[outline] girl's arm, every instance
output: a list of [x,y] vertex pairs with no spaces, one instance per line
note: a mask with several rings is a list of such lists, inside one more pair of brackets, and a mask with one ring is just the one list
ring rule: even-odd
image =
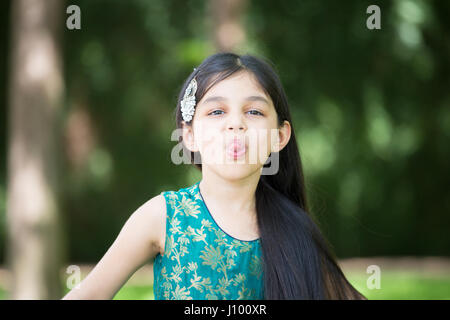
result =
[[79,288],[75,287],[62,298],[64,299],[112,299],[119,290],[134,273],[136,271],[159,253],[161,240],[165,233],[165,228],[166,206],[164,196],[158,195],[148,201],[140,207],[131,215],[122,228],[114,242],[102,258],[94,268],[80,284]]

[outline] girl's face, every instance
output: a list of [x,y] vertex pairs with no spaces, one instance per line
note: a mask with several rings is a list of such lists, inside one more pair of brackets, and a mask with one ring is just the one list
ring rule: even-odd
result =
[[196,105],[191,127],[184,124],[183,140],[188,149],[200,152],[202,167],[206,166],[214,171],[219,175],[232,179],[242,179],[260,170],[268,158],[271,152],[279,152],[287,143],[290,136],[290,124],[286,120],[282,126],[278,128],[277,114],[271,98],[262,90],[259,84],[252,74],[248,72],[240,72],[214,85],[208,91]]

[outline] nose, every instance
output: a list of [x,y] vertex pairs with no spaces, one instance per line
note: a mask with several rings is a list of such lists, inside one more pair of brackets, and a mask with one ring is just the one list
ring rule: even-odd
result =
[[245,129],[246,127],[246,126],[240,115],[230,116],[229,122],[227,125],[228,132],[229,131],[234,131],[236,130],[241,131]]
[[230,131],[236,131],[233,129],[238,128],[238,130],[244,130],[244,126],[229,126],[228,129]]

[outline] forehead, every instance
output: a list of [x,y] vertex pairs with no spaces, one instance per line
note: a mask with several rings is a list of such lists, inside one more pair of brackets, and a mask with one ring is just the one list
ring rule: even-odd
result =
[[239,72],[217,83],[209,89],[199,102],[199,104],[202,104],[211,97],[218,96],[223,97],[229,100],[242,100],[250,96],[259,96],[263,97],[268,101],[271,106],[272,103],[270,97],[264,91],[256,79],[251,73],[247,72]]

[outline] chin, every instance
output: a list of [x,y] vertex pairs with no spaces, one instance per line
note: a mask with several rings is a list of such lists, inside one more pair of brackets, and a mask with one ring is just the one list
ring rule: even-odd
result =
[[213,169],[216,173],[218,175],[224,178],[224,179],[232,181],[241,180],[253,175],[261,170],[261,166],[252,164],[247,164],[232,163],[228,164],[217,165],[213,166]]

